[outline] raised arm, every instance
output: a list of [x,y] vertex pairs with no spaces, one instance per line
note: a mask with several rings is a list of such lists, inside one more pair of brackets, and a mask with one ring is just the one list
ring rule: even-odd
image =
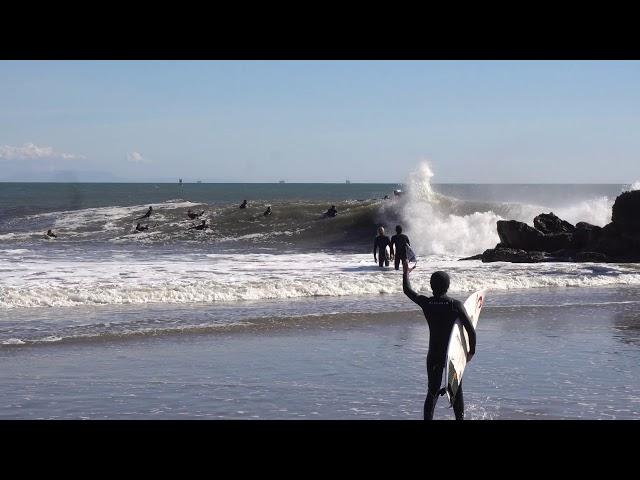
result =
[[404,266],[403,271],[403,292],[414,302],[420,305],[419,300],[420,295],[412,289],[409,281],[408,274],[408,270],[405,264]]
[[467,362],[468,362],[475,353],[476,345],[476,334],[470,319],[462,303],[460,302],[456,302],[457,309],[459,314],[459,317],[465,329],[466,329],[469,340],[469,350]]

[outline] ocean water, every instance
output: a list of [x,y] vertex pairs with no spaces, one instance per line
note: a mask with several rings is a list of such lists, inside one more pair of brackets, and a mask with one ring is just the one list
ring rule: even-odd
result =
[[[576,325],[569,312],[606,317],[616,309],[633,312],[640,283],[640,264],[556,263],[532,264],[485,263],[458,260],[498,244],[496,220],[515,219],[531,224],[537,214],[550,211],[571,222],[585,221],[602,226],[609,222],[614,198],[624,190],[638,188],[640,183],[609,185],[503,185],[437,184],[427,164],[421,165],[399,184],[0,184],[0,350],[6,355],[23,355],[55,344],[67,349],[94,342],[172,338],[185,334],[210,334],[257,331],[268,335],[272,326],[307,325],[362,314],[368,323],[374,315],[415,312],[415,306],[402,295],[401,275],[392,268],[380,270],[373,260],[372,249],[377,226],[383,225],[391,236],[396,224],[402,224],[418,256],[418,267],[411,275],[414,288],[428,294],[430,273],[442,269],[451,273],[451,295],[461,298],[482,287],[490,290],[487,312],[498,314],[511,308],[532,308],[538,313],[522,317],[523,326],[552,311],[541,307],[556,306],[564,312],[556,322]],[[187,209],[201,212],[212,228],[202,231],[188,229],[196,223],[186,217]],[[135,232],[136,217],[143,215],[150,205],[155,213],[140,222],[151,227],[145,232]],[[626,312],[625,322],[635,332],[637,318]],[[333,204],[339,209],[337,218],[322,215]],[[516,403],[508,410],[517,417],[523,406]],[[639,409],[634,402],[626,416],[634,418]],[[49,240],[43,233],[52,228],[59,238]],[[510,393],[513,398],[525,395],[517,386]],[[245,211],[237,207],[244,198],[250,203]],[[261,214],[270,205],[274,213],[266,217]],[[395,196],[393,190],[402,189],[403,195]],[[627,348],[637,351],[637,342]]]
[[[468,292],[482,287],[494,290],[547,287],[580,287],[640,284],[640,270],[636,264],[485,264],[458,259],[479,253],[498,244],[496,220],[514,219],[531,223],[538,213],[551,211],[571,222],[583,221],[602,226],[609,222],[614,197],[633,185],[440,185],[434,182],[428,165],[421,164],[402,185],[385,184],[0,184],[0,313],[17,309],[149,304],[188,304],[255,301],[315,297],[373,296],[401,292],[394,272],[379,270],[371,257],[376,228],[382,224],[392,236],[395,225],[401,223],[420,259],[413,278],[418,288],[428,288],[428,272],[442,268],[452,273],[452,292]],[[212,228],[201,231],[189,228],[197,223],[185,216],[188,209],[199,212]],[[153,205],[153,214],[140,222],[150,227],[146,232],[135,231],[136,218],[143,215]],[[339,213],[334,219],[322,215],[330,205],[336,205]],[[44,233],[51,228],[59,237],[51,240]],[[250,201],[247,210],[237,208],[242,199]],[[403,196],[393,196],[394,189],[403,189]],[[5,332],[0,330],[0,342],[7,341]],[[271,205],[273,215],[261,215]]]

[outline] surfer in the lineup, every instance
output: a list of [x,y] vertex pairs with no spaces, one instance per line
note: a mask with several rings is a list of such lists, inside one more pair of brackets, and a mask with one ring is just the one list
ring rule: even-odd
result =
[[189,229],[204,230],[209,228],[210,227],[206,224],[206,220],[202,220],[201,224],[199,225],[195,225],[189,228]]
[[135,230],[139,232],[148,230],[149,229],[149,225],[141,226],[141,223],[138,223],[136,226]]
[[330,217],[334,217],[336,216],[338,212],[334,204],[325,212],[325,216]]
[[268,216],[272,214],[271,206],[268,206],[266,211],[263,214],[263,216]]
[[[374,257],[374,261],[377,261],[380,267],[389,266],[389,260],[386,256],[386,247],[391,245],[389,237],[384,234],[386,232],[382,226],[378,228],[378,235],[374,241],[373,253]],[[376,255],[380,256],[377,259]]]
[[397,234],[391,237],[391,244],[390,249],[392,257],[395,256],[394,264],[395,270],[399,270],[400,261],[402,260],[403,268],[407,266],[407,253],[406,246],[410,244],[409,238],[404,234],[402,234],[402,227],[397,224],[396,229]]
[[57,238],[57,235],[53,233],[51,229],[49,229],[46,234],[46,236],[54,238]]
[[194,219],[199,217],[204,214],[205,211],[204,210],[199,213],[200,214],[190,211],[192,210],[188,209],[187,214],[188,217],[193,220]]
[[243,209],[247,208],[247,200],[245,199],[239,207],[241,209]]
[[147,212],[142,216],[137,218],[136,220],[147,218],[149,218],[152,213],[153,208],[150,206]]
[[[450,298],[446,295],[450,281],[448,274],[439,270],[431,275],[430,283],[433,293],[433,297],[427,297],[416,293],[411,287],[408,276],[409,270],[406,262],[403,266],[403,291],[410,299],[421,307],[429,327],[429,345],[427,359],[428,390],[424,405],[424,420],[432,420],[437,399],[441,392],[440,387],[447,356],[448,344],[455,321],[459,318],[467,333],[469,340],[469,351],[466,362],[470,361],[475,352],[476,344],[476,336],[475,331],[462,303],[458,300]],[[459,385],[453,405],[456,420],[464,420],[464,404],[462,388],[462,384]]]

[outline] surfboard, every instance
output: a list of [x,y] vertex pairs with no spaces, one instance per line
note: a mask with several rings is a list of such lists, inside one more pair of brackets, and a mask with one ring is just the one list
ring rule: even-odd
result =
[[[467,362],[467,354],[469,350],[469,341],[468,336],[460,320],[456,320],[454,324],[447,350],[447,360],[445,368],[446,391],[451,407],[453,405]],[[474,293],[465,300],[464,307],[475,330],[479,316],[485,300],[486,290],[481,290]]]
[[385,256],[385,260],[388,261],[390,260],[390,248],[388,244],[385,248],[384,254]]
[[415,253],[411,248],[409,245],[406,246],[407,262],[412,262],[417,263],[417,258]]

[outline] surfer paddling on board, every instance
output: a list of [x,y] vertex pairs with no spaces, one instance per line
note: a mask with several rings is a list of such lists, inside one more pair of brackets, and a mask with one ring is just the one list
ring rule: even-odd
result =
[[203,215],[205,212],[204,210],[199,213],[199,214],[195,212],[192,212],[191,209],[188,209],[187,214],[188,217],[193,220],[194,219],[199,217]]
[[[390,266],[389,265],[389,259],[386,252],[387,247],[390,247],[391,243],[389,237],[384,234],[386,232],[382,226],[378,228],[378,235],[375,239],[373,249],[374,261],[378,262],[379,267],[383,267],[383,262],[386,267]],[[379,257],[379,260],[376,255],[377,253]]]
[[190,227],[189,228],[189,229],[204,230],[209,228],[209,225],[206,224],[206,220],[202,220],[201,224],[199,225],[194,225]]
[[399,270],[400,261],[402,261],[403,267],[404,269],[407,265],[407,251],[406,246],[410,244],[409,238],[404,234],[402,234],[402,227],[397,224],[396,229],[397,234],[391,237],[391,244],[390,248],[392,259],[395,255],[394,265],[396,270]]
[[325,213],[324,215],[328,217],[334,217],[336,216],[338,212],[335,206],[336,205],[332,205]]
[[[424,405],[424,420],[432,420],[437,399],[442,392],[440,387],[447,357],[447,350],[455,320],[459,319],[466,330],[469,340],[469,352],[467,356],[467,362],[471,360],[475,352],[476,344],[476,335],[470,319],[462,303],[458,300],[448,297],[446,293],[449,287],[450,280],[447,273],[440,271],[433,273],[430,280],[430,284],[433,292],[433,297],[427,297],[416,293],[411,287],[408,276],[409,272],[408,265],[404,262],[403,269],[403,291],[410,299],[421,307],[429,327],[429,345],[427,358],[428,390]],[[462,387],[461,383],[457,391],[453,405],[456,420],[464,420],[464,405]]]

